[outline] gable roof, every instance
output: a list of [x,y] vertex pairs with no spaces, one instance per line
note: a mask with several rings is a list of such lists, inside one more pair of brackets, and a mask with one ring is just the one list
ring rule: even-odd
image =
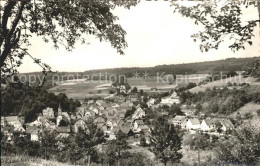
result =
[[215,121],[212,119],[204,119],[204,123],[205,122],[207,126],[210,126],[215,124]]
[[227,128],[234,128],[234,127],[233,123],[229,120],[228,119],[225,119],[221,120],[222,125],[226,127]]
[[59,133],[69,133],[70,131],[70,126],[65,126],[63,127],[56,127],[55,130]]
[[139,125],[144,125],[144,124],[143,120],[135,120],[135,124],[136,123]]
[[191,118],[193,119],[189,119],[193,126],[194,125],[199,125],[200,123],[200,121],[196,118]]

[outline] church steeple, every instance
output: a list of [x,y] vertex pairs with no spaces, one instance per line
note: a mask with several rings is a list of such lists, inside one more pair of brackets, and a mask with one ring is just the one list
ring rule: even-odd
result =
[[58,115],[58,116],[62,116],[62,109],[59,101]]

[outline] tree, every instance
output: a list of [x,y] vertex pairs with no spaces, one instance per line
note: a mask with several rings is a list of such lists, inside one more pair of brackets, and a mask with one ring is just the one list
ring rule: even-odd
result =
[[234,131],[229,139],[222,141],[219,142],[216,147],[215,150],[217,157],[220,161],[223,161],[229,163],[236,163],[240,165],[257,165],[257,162],[259,162],[260,144],[260,129],[249,125],[243,125]]
[[195,107],[197,110],[201,111],[202,109],[202,105],[199,103],[197,103]]
[[135,87],[130,91],[133,93],[137,93],[138,91],[137,87]]
[[181,110],[180,106],[174,103],[169,109],[169,115],[174,115],[172,116],[180,115],[184,115],[184,114]]
[[167,123],[167,120],[161,117],[159,117],[156,121],[155,120],[150,128],[151,132],[150,139],[150,151],[152,151],[164,164],[166,166],[169,161],[175,162],[179,162],[182,157],[182,155],[179,151],[181,148],[181,140],[176,130],[173,125]]
[[[217,0],[211,0],[209,1],[200,1],[196,3],[192,6],[187,6],[183,5],[177,1],[172,1],[172,4],[175,8],[175,12],[179,12],[184,16],[195,20],[195,24],[199,24],[204,27],[204,31],[198,33],[191,36],[195,41],[200,40],[201,41],[200,46],[201,51],[206,51],[206,52],[210,49],[218,49],[220,43],[224,41],[225,37],[226,39],[231,38],[232,44],[228,47],[234,50],[245,49],[245,44],[253,45],[251,40],[254,35],[253,33],[254,29],[260,21],[260,2],[256,0],[247,0],[225,1],[225,2]],[[247,6],[257,7],[259,14],[259,18],[250,20],[246,22],[242,20],[242,7],[249,7]]]
[[217,132],[219,133],[223,132],[222,131],[223,124],[221,122],[217,122],[215,125],[217,129]]
[[1,70],[2,74],[11,75],[17,72],[16,68],[22,64],[22,60],[25,55],[30,56],[34,61],[42,67],[44,72],[50,68],[47,64],[41,63],[40,59],[33,58],[27,51],[26,47],[31,44],[29,39],[33,35],[37,35],[38,37],[42,37],[45,42],[52,42],[55,48],[58,48],[63,45],[67,50],[71,51],[78,40],[82,43],[87,43],[87,35],[94,35],[100,39],[100,41],[105,40],[111,43],[112,47],[116,49],[118,53],[123,54],[123,48],[127,47],[127,44],[125,40],[125,35],[126,33],[121,26],[115,23],[118,18],[112,14],[112,10],[117,6],[122,6],[126,8],[130,8],[130,6],[135,5],[138,1],[125,1],[123,2],[114,0],[104,1],[67,0],[60,2],[54,0],[34,1],[34,4],[29,0],[18,1],[14,0],[8,0],[1,3],[0,13],[1,11],[1,18],[0,25],[1,27],[0,54],[1,52],[0,61]]
[[105,140],[103,131],[100,129],[104,126],[99,127],[93,123],[93,120],[89,120],[88,124],[87,125],[87,131],[80,129],[79,130],[75,137],[75,141],[79,147],[83,148],[83,152],[87,155],[88,159],[88,166],[89,166],[91,161],[91,157],[97,157],[94,155],[98,154],[96,152],[95,146],[96,146],[104,142]]
[[50,158],[55,156],[54,155],[56,152],[57,148],[57,144],[56,144],[57,142],[55,138],[55,135],[46,130],[44,130],[41,134],[40,139],[42,151],[43,155],[44,153],[44,158],[47,159],[52,159]]
[[116,140],[109,141],[106,147],[106,152],[108,159],[109,165],[115,165],[116,162],[117,164],[117,166],[120,166],[121,164],[121,160],[125,158],[128,158],[129,154],[128,149],[130,148],[127,144],[126,139],[126,135],[119,130],[116,135]]

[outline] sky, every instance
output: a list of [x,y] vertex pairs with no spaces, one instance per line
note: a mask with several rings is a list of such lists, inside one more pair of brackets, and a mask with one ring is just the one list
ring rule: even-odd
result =
[[[228,47],[229,43],[228,39],[220,46],[218,50],[211,50],[206,53],[202,53],[199,48],[199,44],[194,42],[190,36],[198,31],[202,28],[198,26],[191,19],[182,17],[180,14],[173,13],[173,7],[170,7],[170,3],[166,1],[142,1],[136,6],[131,8],[130,10],[122,8],[117,8],[112,12],[119,17],[119,23],[127,33],[126,38],[128,46],[124,51],[125,55],[118,54],[115,49],[111,47],[110,43],[106,42],[101,42],[93,36],[89,36],[89,45],[76,44],[75,49],[71,52],[67,51],[62,46],[57,50],[49,43],[44,43],[41,38],[33,37],[31,41],[32,45],[28,48],[30,54],[51,66],[53,71],[81,72],[86,70],[112,68],[125,67],[149,67],[166,64],[175,64],[216,60],[234,57],[238,58],[260,56],[260,45],[259,26],[255,30],[255,36],[252,46],[247,46],[246,49],[233,53]],[[41,71],[41,68],[32,61],[29,57],[25,57],[23,61],[23,65],[18,69],[20,73],[27,72]],[[253,18],[257,18],[257,8],[249,8],[244,11],[244,20],[249,20]]]

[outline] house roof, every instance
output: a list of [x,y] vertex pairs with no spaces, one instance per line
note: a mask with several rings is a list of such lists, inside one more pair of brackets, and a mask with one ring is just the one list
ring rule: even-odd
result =
[[227,119],[222,119],[224,120],[221,120],[222,125],[226,127],[227,128],[233,128],[234,126],[232,122],[231,121]]
[[215,120],[211,119],[204,119],[204,121],[208,126],[213,125],[215,124]]
[[20,122],[18,116],[6,116],[8,117],[3,117],[5,118],[7,122]]
[[135,120],[135,124],[136,123],[139,125],[144,125],[144,124],[143,120]]
[[8,127],[4,127],[2,128],[3,132],[8,132],[12,133],[14,131],[14,127],[10,126],[6,126]]
[[200,124],[200,121],[196,118],[191,118],[193,119],[188,119],[191,121],[192,125],[196,125]]
[[64,127],[56,127],[55,130],[59,133],[69,133],[70,131],[70,126],[66,126]]
[[60,139],[67,138],[71,135],[68,133],[59,133],[56,137],[56,139]]
[[146,125],[142,125],[144,126],[140,126],[140,129],[144,131],[149,130],[149,127]]
[[39,127],[35,126],[27,126],[26,129],[25,133],[26,132],[28,134],[38,133],[41,129]]
[[95,118],[94,121],[96,123],[105,123],[106,121],[104,118],[99,116],[100,117]]

